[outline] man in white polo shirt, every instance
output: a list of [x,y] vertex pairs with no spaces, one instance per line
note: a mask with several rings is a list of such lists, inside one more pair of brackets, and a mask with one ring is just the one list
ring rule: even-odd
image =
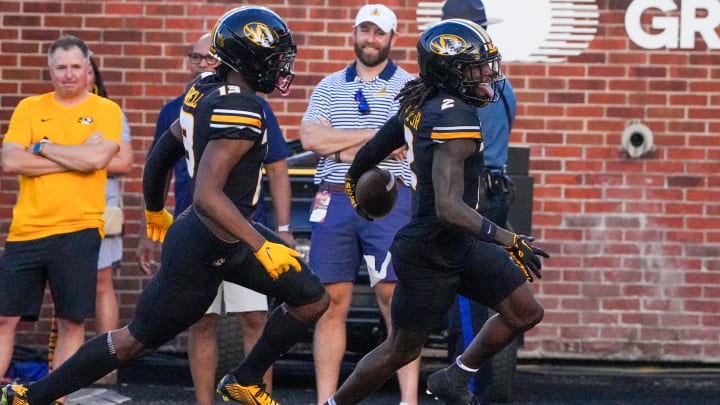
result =
[[[409,221],[411,192],[409,187],[412,176],[402,147],[378,166],[391,171],[400,182],[398,201],[389,216],[371,221],[357,214],[344,191],[344,177],[357,151],[391,117],[397,112],[399,106],[395,97],[407,81],[415,78],[388,58],[391,48],[397,40],[397,19],[393,11],[381,4],[370,4],[362,7],[357,14],[353,28],[353,37],[356,60],[345,68],[326,77],[314,89],[300,127],[300,137],[304,149],[316,152],[320,158],[314,182],[320,186],[311,211],[312,235],[310,257],[311,268],[324,284],[331,298],[330,307],[316,324],[314,339],[314,356],[317,386],[317,403],[324,403],[337,389],[341,363],[346,347],[345,323],[350,306],[353,285],[364,258],[386,326],[390,329],[390,303],[397,279],[391,264],[388,249],[397,230]],[[417,405],[417,392],[419,359],[398,371],[403,404]]]

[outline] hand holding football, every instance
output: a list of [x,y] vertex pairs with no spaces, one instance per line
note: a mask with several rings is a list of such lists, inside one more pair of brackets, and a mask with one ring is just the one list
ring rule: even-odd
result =
[[375,167],[362,174],[357,183],[356,190],[356,196],[358,207],[369,216],[374,219],[380,218],[386,216],[393,208],[398,196],[398,187],[394,176],[389,171]]

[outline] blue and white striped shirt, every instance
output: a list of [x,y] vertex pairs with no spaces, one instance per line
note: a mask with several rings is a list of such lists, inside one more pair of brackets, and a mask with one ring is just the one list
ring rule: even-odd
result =
[[[311,96],[303,121],[318,122],[321,118],[329,121],[334,128],[345,129],[380,129],[388,119],[397,113],[399,105],[395,97],[408,81],[415,77],[388,59],[388,64],[378,77],[366,82],[357,76],[355,62],[347,67],[324,78],[316,87]],[[319,161],[314,180],[315,184],[326,182],[343,184],[345,175],[351,163],[341,163],[322,156]],[[409,186],[412,177],[409,165],[406,161],[401,162],[387,159],[377,165],[392,172],[394,176]],[[360,89],[370,108],[370,114],[362,114],[355,96]]]

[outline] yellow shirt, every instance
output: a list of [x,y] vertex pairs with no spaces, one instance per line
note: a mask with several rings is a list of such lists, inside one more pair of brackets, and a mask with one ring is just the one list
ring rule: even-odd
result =
[[[102,215],[105,208],[104,192],[107,175],[105,169],[87,173],[71,171],[32,177],[20,175],[18,199],[13,211],[13,216],[8,235],[7,241],[25,241],[92,228],[96,228],[101,232],[103,225]],[[80,104],[72,107],[64,107],[56,102],[53,92],[25,98],[20,102],[12,115],[4,142],[15,142],[26,147],[41,140],[45,137],[55,144],[64,145],[82,145],[90,135],[97,131],[103,132],[105,139],[120,143],[122,109],[114,102],[92,94]]]

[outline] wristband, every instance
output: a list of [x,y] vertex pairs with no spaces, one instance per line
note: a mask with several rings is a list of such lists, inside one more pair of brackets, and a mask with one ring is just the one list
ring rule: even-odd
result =
[[282,225],[277,227],[277,231],[280,232],[289,232],[291,231],[290,226],[289,224],[285,225]]
[[336,162],[341,163],[340,152],[341,151],[336,151],[333,158]]
[[495,237],[497,230],[497,225],[491,221],[484,217],[483,216],[481,224],[481,230],[478,236],[483,240],[490,242],[495,242]]

